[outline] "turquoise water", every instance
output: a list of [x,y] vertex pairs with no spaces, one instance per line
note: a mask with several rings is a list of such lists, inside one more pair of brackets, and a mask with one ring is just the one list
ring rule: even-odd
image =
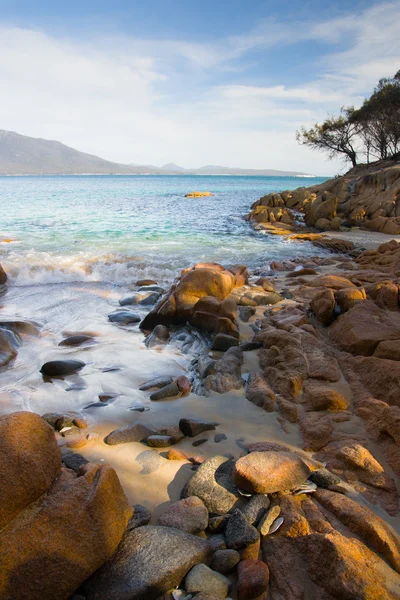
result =
[[[171,279],[178,270],[198,261],[213,260],[225,263],[245,263],[252,267],[264,265],[270,260],[296,255],[316,253],[308,244],[289,243],[276,237],[254,232],[243,218],[254,201],[267,193],[322,182],[323,178],[304,179],[295,177],[103,176],[44,176],[40,177],[0,177],[0,240],[9,239],[14,241],[0,243],[0,260],[11,276],[11,281],[18,285],[80,281],[120,282],[125,284],[136,277],[149,276],[165,280]],[[185,194],[196,190],[213,192],[214,196],[202,198],[184,198]]]

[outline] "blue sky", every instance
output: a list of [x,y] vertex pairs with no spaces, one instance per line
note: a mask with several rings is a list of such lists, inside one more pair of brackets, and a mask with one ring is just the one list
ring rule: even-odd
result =
[[303,124],[307,126],[348,104],[358,105],[370,94],[379,77],[393,75],[400,67],[400,3],[364,1],[327,3],[319,0],[256,1],[229,0],[195,2],[191,0],[132,2],[99,0],[62,3],[52,1],[0,0],[0,127],[29,135],[59,140],[74,147],[115,161],[159,165],[172,161],[187,167],[206,164],[298,170],[318,174],[334,174],[344,168],[340,161],[327,161],[325,157],[298,146],[295,140],[295,131]]

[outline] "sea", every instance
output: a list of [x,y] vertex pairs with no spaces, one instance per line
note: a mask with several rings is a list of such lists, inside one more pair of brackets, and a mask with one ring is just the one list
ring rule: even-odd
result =
[[[154,376],[190,374],[192,355],[183,353],[178,337],[166,345],[149,348],[138,325],[118,326],[107,317],[120,308],[119,300],[137,290],[136,281],[143,278],[155,279],[166,291],[181,270],[199,261],[216,261],[226,265],[245,264],[251,269],[267,270],[269,261],[317,254],[317,249],[308,242],[292,242],[254,230],[244,218],[253,202],[270,192],[318,183],[324,179],[219,176],[207,177],[177,176],[39,176],[39,177],[0,177],[0,261],[8,275],[8,283],[0,297],[0,326],[12,327],[19,345],[17,357],[0,370],[0,415],[19,410],[27,410],[39,413],[75,411],[85,416],[94,435],[101,435],[119,426],[148,418],[159,425],[177,422],[183,406],[188,413],[209,418],[217,408],[214,399],[198,401],[196,396],[169,403],[151,402],[147,393],[137,390],[141,384]],[[264,435],[267,427],[281,428],[274,418],[260,417],[257,407],[249,408],[239,393],[235,399],[238,422],[246,423],[252,438]],[[105,444],[92,442],[87,451],[90,459],[111,461],[125,483],[138,468],[132,450],[118,463],[120,447],[111,455],[104,456]],[[41,376],[40,369],[44,362],[66,358],[81,360],[86,364],[80,373],[48,381]],[[76,334],[93,335],[93,343],[76,347],[58,346],[64,338]],[[152,494],[150,485],[147,495],[138,496],[136,479],[132,482],[132,499],[154,505],[166,496]],[[211,191],[212,197],[185,198],[191,191]],[[99,393],[117,395],[115,400],[105,403],[98,402]],[[233,399],[220,397],[218,403],[226,402],[225,426]],[[150,307],[132,306],[142,319]],[[234,418],[232,422],[232,440],[238,426]],[[127,461],[135,463],[128,469],[123,466]],[[212,420],[220,421],[217,412]]]
[[[243,217],[249,210],[252,203],[268,193],[322,182],[325,178],[220,176],[36,176],[32,177],[0,177],[0,260],[10,277],[11,286],[19,286],[74,282],[101,282],[122,285],[143,277],[169,281],[183,268],[200,261],[216,261],[225,264],[245,263],[252,268],[263,266],[267,261],[316,251],[307,244],[296,244],[280,238],[255,232]],[[212,197],[186,198],[185,194],[193,191],[211,191]]]

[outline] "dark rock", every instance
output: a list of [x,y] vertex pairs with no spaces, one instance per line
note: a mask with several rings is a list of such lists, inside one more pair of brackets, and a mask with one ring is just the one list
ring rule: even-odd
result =
[[9,333],[7,331],[0,328],[0,367],[7,365],[9,362],[17,356],[17,345],[13,343],[13,341],[10,337]]
[[53,360],[55,361],[50,361],[43,364],[40,371],[43,375],[52,377],[53,376],[63,376],[71,374],[76,372],[80,370],[85,366],[84,362],[77,360]]
[[82,417],[78,414],[72,413],[47,413],[42,416],[42,420],[43,419],[57,431],[61,431],[64,427],[78,427],[82,429],[87,427],[87,421]]
[[101,402],[94,402],[82,408],[85,410],[86,410],[94,408],[105,408],[108,406],[107,403]]
[[169,436],[157,435],[152,435],[147,438],[146,442],[148,446],[156,448],[163,448],[171,446],[174,442],[173,438]]
[[76,472],[77,473],[83,465],[87,464],[88,460],[80,454],[76,452],[64,451],[62,454],[62,461],[66,467]]
[[92,343],[96,340],[91,336],[83,335],[76,335],[65,338],[57,345],[62,346],[77,346],[81,345],[85,343]]
[[208,439],[206,438],[202,438],[198,440],[197,440],[192,443],[192,446],[196,447],[201,445],[208,441]]
[[110,400],[113,400],[121,394],[118,393],[102,393],[104,394],[99,394],[98,397],[101,403],[102,402],[106,402]]
[[110,314],[109,313],[108,318],[111,322],[120,324],[125,325],[137,323],[141,321],[140,316],[136,314],[129,311],[117,311]]
[[183,434],[187,437],[194,437],[206,431],[211,430],[215,430],[216,428],[214,424],[200,419],[182,418],[179,422],[179,427]]
[[153,291],[140,298],[139,303],[140,305],[147,306],[155,304],[159,299],[161,295],[161,293]]
[[242,351],[237,347],[232,347],[218,360],[216,362],[214,366],[214,373],[207,376],[204,382],[205,390],[212,390],[220,393],[224,393],[233,389],[240,389],[243,385],[243,381],[241,377],[241,366],[244,361]]
[[159,389],[166,386],[173,382],[173,378],[169,376],[161,376],[152,379],[142,384],[138,389],[141,391],[146,391],[152,389]]
[[172,528],[157,526],[147,526],[138,528],[126,533],[116,552],[111,559],[102,567],[84,584],[83,588],[88,600],[125,600],[129,599],[142,600],[156,600],[169,590],[176,588],[180,583],[192,566],[208,559],[211,552],[207,541],[196,536]]
[[250,524],[256,526],[259,521],[263,516],[268,509],[270,505],[270,501],[267,495],[262,494],[258,494],[251,497],[245,508],[243,509],[243,513]]
[[238,598],[241,600],[252,600],[258,598],[265,598],[269,588],[269,570],[267,565],[261,560],[242,560],[238,566],[238,581],[237,588]]
[[219,533],[224,531],[230,516],[228,513],[227,515],[223,515],[212,517],[209,518],[208,527],[207,526],[207,531],[214,534],[215,533]]
[[173,382],[169,384],[152,393],[150,396],[150,400],[155,401],[162,400],[168,398],[176,397],[181,395],[181,392],[176,382]]
[[244,352],[256,350],[262,348],[263,346],[262,342],[249,341],[251,342],[246,342],[242,344],[240,344],[240,349]]
[[216,534],[218,535],[214,535],[208,539],[210,545],[211,545],[213,552],[215,552],[219,550],[226,550],[226,543],[225,536],[222,534]]
[[109,445],[115,445],[124,443],[135,442],[140,442],[147,439],[150,436],[155,434],[156,432],[152,429],[144,425],[139,423],[132,426],[126,426],[119,429],[115,430],[110,433],[104,438],[104,442]]
[[139,297],[141,297],[137,294],[129,296],[120,299],[119,302],[120,306],[123,306],[138,305]]
[[227,436],[223,433],[217,433],[214,437],[214,442],[217,443],[221,442],[222,441],[227,440]]
[[210,567],[214,570],[218,572],[224,574],[228,573],[233,570],[240,560],[240,555],[236,550],[232,549],[228,549],[224,550],[219,550],[215,552],[212,558]]
[[147,347],[151,347],[157,344],[169,342],[168,341],[170,338],[170,334],[168,328],[164,325],[158,324],[153,330],[145,339],[145,343]]
[[160,294],[164,294],[166,290],[160,286],[156,284],[152,284],[150,285],[142,286],[139,288],[139,292],[157,292]]
[[232,347],[239,346],[239,340],[233,336],[222,333],[218,333],[215,337],[213,343],[213,349],[225,352],[227,350]]
[[0,265],[0,285],[2,285],[6,283],[7,279],[7,275],[3,268],[1,264]]
[[208,595],[215,600],[224,600],[227,596],[230,583],[228,579],[223,575],[212,570],[204,564],[198,564],[191,569],[191,570],[187,575],[185,581],[185,588],[188,593],[201,592]]
[[256,528],[250,524],[243,513],[238,509],[234,509],[226,527],[225,534],[228,548],[233,549],[242,548],[258,542],[260,535]]
[[157,281],[150,279],[143,279],[139,280],[134,284],[138,287],[143,287],[154,285],[158,285],[157,282]]
[[143,505],[138,504],[133,506],[134,513],[129,522],[127,528],[128,531],[144,526],[148,524],[151,518],[151,512]]
[[337,485],[341,483],[341,479],[337,476],[328,470],[324,468],[312,471],[308,477],[308,479],[314,483],[319,487],[323,488],[328,489],[332,486]]
[[254,307],[250,306],[240,306],[239,309],[239,313],[240,319],[244,322],[248,322],[251,317],[256,313],[256,309]]
[[223,515],[229,512],[236,503],[238,499],[237,490],[232,481],[232,474],[234,466],[234,462],[222,456],[215,456],[203,462],[186,485],[182,493],[182,497],[195,496],[199,497],[204,503],[209,511],[218,515]]

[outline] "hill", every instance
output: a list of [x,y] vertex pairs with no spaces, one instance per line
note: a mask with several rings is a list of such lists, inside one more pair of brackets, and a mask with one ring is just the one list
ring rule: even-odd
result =
[[189,175],[265,175],[285,176],[306,175],[298,172],[269,170],[238,169],[216,166],[209,166],[196,169],[186,169],[171,163],[160,167],[149,165],[120,164],[105,160],[99,157],[76,150],[57,141],[30,137],[6,130],[0,130],[0,175],[39,175],[112,174]]

